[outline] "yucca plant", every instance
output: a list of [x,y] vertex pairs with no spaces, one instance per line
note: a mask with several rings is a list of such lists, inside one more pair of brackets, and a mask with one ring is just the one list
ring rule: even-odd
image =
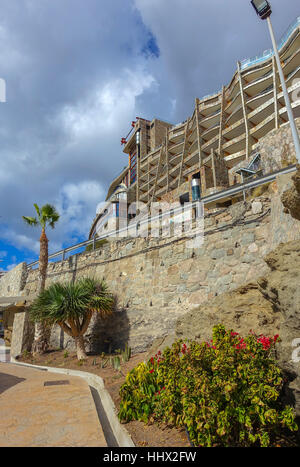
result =
[[109,292],[106,284],[104,280],[100,281],[90,278],[82,278],[75,282],[61,283],[55,283],[43,291],[39,295],[32,304],[29,310],[31,318],[34,322],[42,322],[48,325],[58,324],[63,330],[67,334],[75,340],[78,361],[86,358],[86,354],[84,342],[84,335],[87,330],[94,312],[101,313],[102,316],[107,316],[113,313],[114,297]]
[[122,353],[122,358],[125,363],[129,361],[131,356],[131,349],[128,345],[126,342],[125,349]]
[[[49,225],[53,230],[60,217],[54,206],[47,204],[39,208],[38,204],[33,204],[36,211],[37,217],[33,217],[23,216],[23,219],[26,224],[32,227],[40,226],[42,230],[40,241],[39,270],[39,276],[38,293],[40,293],[44,290],[45,286],[48,261],[48,239],[45,232],[46,226]],[[33,347],[32,349],[33,353],[42,353],[46,351],[48,346],[47,332],[42,323],[37,322],[35,326],[35,333]]]

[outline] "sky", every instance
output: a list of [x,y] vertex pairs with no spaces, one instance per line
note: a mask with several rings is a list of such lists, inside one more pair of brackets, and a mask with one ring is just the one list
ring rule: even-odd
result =
[[[260,54],[271,46],[267,25],[257,17],[248,0],[67,0],[0,0],[0,78],[6,82],[6,101],[0,103],[0,270],[9,270],[22,261],[29,263],[38,259],[40,230],[25,225],[21,216],[34,216],[34,202],[41,206],[47,203],[54,204],[61,216],[56,228],[48,231],[50,253],[87,239],[90,226],[96,214],[96,206],[104,200],[110,183],[127,164],[127,156],[122,153],[121,138],[127,135],[132,121],[139,117],[151,120],[155,117],[176,124],[184,120],[193,113],[195,98],[216,92],[229,83],[235,71],[237,61]],[[298,0],[272,0],[274,30],[278,39],[300,13]]]

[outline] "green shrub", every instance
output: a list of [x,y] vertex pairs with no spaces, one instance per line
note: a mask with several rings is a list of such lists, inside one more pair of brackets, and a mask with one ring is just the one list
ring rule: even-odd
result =
[[157,420],[172,426],[186,426],[191,440],[195,446],[268,446],[274,442],[275,437],[284,427],[293,431],[297,430],[294,413],[292,407],[282,407],[279,397],[283,386],[282,374],[275,361],[274,350],[278,336],[271,338],[251,334],[244,339],[232,331],[225,330],[224,326],[220,325],[213,328],[213,340],[209,343],[176,341],[171,348],[166,348],[162,355],[160,352],[146,363],[141,363],[128,374],[120,390],[121,400],[119,415],[120,421],[140,420],[146,422]]
[[[99,249],[104,245],[108,243],[109,242],[105,239],[100,239],[102,240],[97,240],[95,243],[95,250]],[[93,244],[89,244],[84,251],[89,252],[93,251]]]

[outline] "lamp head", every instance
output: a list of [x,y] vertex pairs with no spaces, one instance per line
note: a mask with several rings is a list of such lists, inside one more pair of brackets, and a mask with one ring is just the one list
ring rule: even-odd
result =
[[272,12],[270,3],[266,0],[251,0],[251,3],[255,10],[258,15],[262,20],[266,19],[270,16]]

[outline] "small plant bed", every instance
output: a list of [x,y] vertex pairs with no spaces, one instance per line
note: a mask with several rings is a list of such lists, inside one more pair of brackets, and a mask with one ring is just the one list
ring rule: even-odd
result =
[[120,405],[119,418],[124,424],[136,420],[142,421],[146,424],[166,423],[170,427],[186,428],[194,446],[203,447],[266,447],[297,446],[296,435],[297,427],[293,408],[282,404],[281,396],[284,385],[284,378],[275,360],[276,344],[279,339],[278,335],[273,337],[257,336],[253,333],[244,338],[220,325],[213,328],[213,337],[210,342],[176,341],[171,348],[164,349],[163,353],[159,352],[147,362],[141,362],[127,374],[125,383],[121,386],[120,393],[122,400]]
[[[18,361],[35,365],[63,368],[84,371],[98,375],[104,380],[105,386],[112,398],[118,411],[120,406],[121,398],[119,394],[120,388],[124,383],[126,375],[129,372],[145,359],[147,354],[143,353],[132,356],[127,363],[123,361],[122,355],[118,354],[112,355],[87,355],[86,360],[78,361],[76,353],[63,350],[50,350],[47,353],[33,357],[30,353],[26,352],[18,358]],[[169,427],[165,424],[154,424],[146,425],[140,421],[134,420],[126,424],[126,429],[132,437],[134,444],[141,447],[191,447],[184,428],[180,428]],[[115,369],[118,365],[118,356],[120,361],[120,365],[119,369]]]

